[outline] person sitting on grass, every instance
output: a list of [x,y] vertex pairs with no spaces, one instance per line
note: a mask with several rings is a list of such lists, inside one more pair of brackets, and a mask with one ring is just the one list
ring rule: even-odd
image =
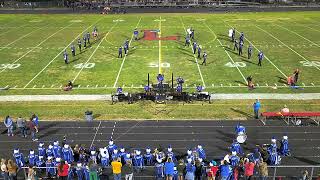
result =
[[253,80],[251,79],[253,79],[251,75],[247,77],[247,82],[248,84],[247,85],[250,91],[251,90],[255,88],[254,85]]
[[72,81],[68,81],[68,84],[62,89],[65,91],[69,91],[73,89],[73,85]]

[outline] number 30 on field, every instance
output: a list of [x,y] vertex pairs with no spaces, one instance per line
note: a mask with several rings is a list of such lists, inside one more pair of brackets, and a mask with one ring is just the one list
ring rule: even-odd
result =
[[303,66],[312,67],[310,66],[315,66],[318,67],[316,66],[320,67],[320,62],[318,61],[300,61],[300,62]]
[[0,64],[0,69],[15,69],[19,67],[20,67],[21,64]]
[[82,63],[74,65],[74,68],[81,69],[81,68],[85,68],[89,69],[94,67],[95,65],[95,63]]

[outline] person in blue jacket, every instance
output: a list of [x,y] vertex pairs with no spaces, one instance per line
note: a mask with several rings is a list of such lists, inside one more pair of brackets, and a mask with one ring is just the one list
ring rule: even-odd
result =
[[190,159],[187,159],[186,170],[185,180],[194,180],[195,178],[195,174],[196,168],[193,162],[192,163],[192,159],[188,158]]
[[253,105],[254,113],[255,118],[258,119],[259,119],[259,112],[261,105],[259,100],[257,98]]
[[173,162],[172,158],[168,158],[167,162],[165,164],[164,168],[165,174],[167,179],[171,179],[173,178],[174,170],[174,166],[175,166]]
[[4,119],[4,124],[7,129],[7,132],[8,136],[13,136],[14,135],[13,132],[13,125],[14,123],[10,116],[6,116],[5,121]]
[[221,180],[229,180],[229,179],[232,174],[232,168],[227,161],[224,161],[222,165],[220,165],[219,169]]

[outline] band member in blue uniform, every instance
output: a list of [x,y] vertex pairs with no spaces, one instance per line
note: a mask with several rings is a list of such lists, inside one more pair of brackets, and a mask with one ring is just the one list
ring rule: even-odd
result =
[[248,47],[248,59],[250,59],[252,55],[253,49],[252,45],[250,44]]
[[42,142],[40,142],[38,146],[38,156],[41,156],[46,157],[46,150],[44,146],[44,143]]
[[98,159],[97,157],[97,153],[96,150],[92,149],[90,152],[90,159],[93,163],[97,163]]
[[230,151],[235,151],[237,154],[242,155],[243,155],[243,151],[241,146],[235,139],[234,142],[232,144],[230,149],[232,150]]
[[134,32],[133,32],[135,40],[138,40],[139,32],[137,29],[134,29]]
[[118,58],[122,58],[122,46],[120,46],[118,50]]
[[174,161],[172,162],[176,162],[176,158],[173,152],[173,149],[171,145],[167,148],[167,158],[170,158]]
[[14,149],[13,157],[14,157],[16,163],[19,168],[23,167],[25,165],[25,161],[24,157],[22,153],[20,153],[19,149]]
[[63,54],[65,64],[69,64],[68,54],[66,50],[65,50]]
[[63,148],[62,147],[62,151],[63,159],[69,163],[67,164],[70,164],[74,161],[73,152],[71,148],[68,144],[65,144]]
[[197,147],[197,152],[199,156],[199,158],[204,159],[202,160],[206,160],[206,155],[205,151],[202,146],[202,145],[199,144]]
[[76,168],[77,180],[84,180],[84,167],[83,167],[81,162],[78,162]]
[[47,160],[45,164],[46,164],[46,174],[49,179],[53,178],[55,175],[55,170],[54,166],[55,168],[53,161],[52,162],[53,158],[52,156],[48,156]]
[[240,159],[237,155],[237,152],[233,151],[232,150],[232,155],[229,157],[230,163],[232,167],[235,167],[239,165]]
[[201,87],[200,83],[196,88],[197,93],[198,92],[202,92],[204,89],[202,85]]
[[283,138],[281,142],[280,150],[280,154],[283,156],[290,156],[290,151],[289,147],[288,136],[284,135],[286,136],[283,136]]
[[111,159],[114,160],[119,158],[119,154],[117,149],[114,149],[112,155],[111,154]]
[[28,157],[28,161],[29,165],[34,166],[37,158],[38,158],[37,154],[36,156],[34,150],[30,150],[29,153]]
[[153,166],[154,164],[154,157],[152,153],[151,154],[151,150],[148,146],[148,148],[146,148],[146,153],[144,155],[145,165],[148,166]]
[[119,156],[121,159],[121,163],[124,164],[125,164],[126,161],[124,160],[127,153],[125,152],[125,148],[121,147],[120,150]]
[[53,145],[51,144],[49,144],[48,149],[46,151],[46,155],[48,156],[52,156],[53,157],[54,156],[53,149]]
[[140,150],[136,150],[136,154],[135,152],[133,159],[133,163],[134,167],[137,172],[141,172],[144,166],[144,160],[142,154],[141,156],[141,152]]
[[105,148],[100,148],[100,159],[102,167],[106,167],[109,166],[109,161],[110,163],[109,159],[110,157],[108,151],[108,150],[105,146]]
[[258,66],[262,66],[262,61],[264,57],[264,55],[262,51],[261,50],[258,54]]
[[207,57],[208,56],[206,52],[207,51],[204,51],[203,56],[203,61],[201,65],[203,65],[203,63],[206,67]]
[[113,143],[115,142],[111,139],[109,142],[108,149],[109,155],[110,157],[113,153],[114,149],[117,149],[117,146]]

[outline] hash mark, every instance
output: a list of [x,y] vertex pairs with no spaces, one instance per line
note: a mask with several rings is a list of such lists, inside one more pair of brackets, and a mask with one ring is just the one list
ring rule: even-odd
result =
[[37,86],[35,85],[32,87],[35,88]]

